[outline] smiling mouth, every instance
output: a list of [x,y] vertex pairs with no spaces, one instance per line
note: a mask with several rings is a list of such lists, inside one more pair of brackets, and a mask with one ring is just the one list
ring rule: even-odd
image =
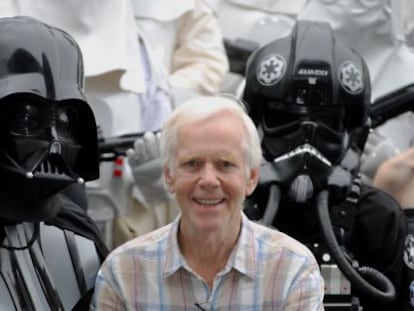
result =
[[224,199],[194,199],[196,203],[203,205],[216,205],[221,203],[224,202]]

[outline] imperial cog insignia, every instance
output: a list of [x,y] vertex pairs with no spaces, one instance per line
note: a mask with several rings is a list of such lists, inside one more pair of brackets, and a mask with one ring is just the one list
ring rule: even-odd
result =
[[259,83],[265,86],[270,86],[275,84],[280,81],[280,79],[284,76],[286,69],[286,61],[284,57],[280,55],[276,54],[272,54],[267,56],[259,63],[256,74],[258,79]]
[[349,93],[354,94],[358,94],[362,92],[364,88],[364,84],[363,77],[361,70],[353,63],[349,61],[342,63],[339,69],[339,81],[342,87]]
[[414,237],[411,233],[406,236],[405,243],[403,258],[405,263],[410,269],[414,270]]

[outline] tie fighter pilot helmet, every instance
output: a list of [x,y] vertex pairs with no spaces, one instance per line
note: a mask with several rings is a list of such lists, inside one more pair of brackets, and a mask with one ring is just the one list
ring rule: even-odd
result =
[[328,23],[298,20],[290,35],[271,42],[256,50],[249,58],[246,69],[246,82],[243,97],[252,118],[262,134],[262,146],[265,158],[274,165],[282,186],[290,187],[296,182],[302,181],[302,187],[308,188],[305,192],[312,193],[316,190],[325,189],[328,178],[334,167],[340,165],[350,149],[362,145],[357,142],[355,133],[367,127],[371,93],[369,73],[365,62],[357,52],[337,41]]

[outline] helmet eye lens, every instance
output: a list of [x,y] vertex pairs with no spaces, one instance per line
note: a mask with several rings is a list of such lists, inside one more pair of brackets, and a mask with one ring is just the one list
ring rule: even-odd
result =
[[21,102],[16,105],[17,106],[10,118],[9,125],[9,132],[12,134],[29,136],[38,134],[42,131],[43,125],[42,119],[41,110],[38,104],[34,103],[25,102]]
[[268,104],[265,108],[263,114],[263,122],[266,128],[273,129],[280,127],[284,127],[295,123],[299,123],[303,121],[312,121],[326,126],[332,130],[343,133],[344,129],[343,110],[335,107],[310,107],[302,105],[286,104],[281,103],[276,105]]
[[297,114],[287,112],[270,109],[264,113],[263,120],[267,128],[273,128],[285,125],[299,121],[300,119]]
[[56,115],[56,126],[59,136],[66,138],[77,138],[75,131],[76,126],[73,126],[79,123],[78,111],[72,107],[64,105],[57,108]]
[[[3,119],[8,121],[6,121],[7,128],[6,132],[15,136],[38,136],[50,132],[52,127],[56,129],[56,138],[61,138],[66,140],[79,139],[78,131],[77,127],[80,123],[79,109],[68,103],[61,103],[55,106],[41,101],[21,99],[15,99],[8,102],[8,110]],[[52,130],[52,136],[54,131]]]

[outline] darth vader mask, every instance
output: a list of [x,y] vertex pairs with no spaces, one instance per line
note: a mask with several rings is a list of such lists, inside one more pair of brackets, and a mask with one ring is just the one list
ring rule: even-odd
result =
[[86,101],[83,89],[83,68],[81,51],[75,41],[65,32],[28,17],[16,17],[0,19],[0,198],[1,203],[0,218],[21,221],[33,221],[44,220],[56,214],[58,207],[51,207],[50,200],[59,191],[70,184],[98,178],[97,137],[95,120],[91,109]]

